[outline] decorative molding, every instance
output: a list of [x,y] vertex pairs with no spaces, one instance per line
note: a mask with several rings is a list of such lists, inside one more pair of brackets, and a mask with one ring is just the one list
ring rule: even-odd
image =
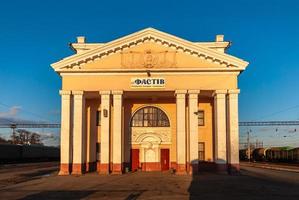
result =
[[[133,75],[137,76],[138,75],[145,75],[146,71],[141,72],[139,71],[134,72],[130,71],[131,72],[117,71],[105,71],[99,72],[93,71],[89,72],[87,71],[83,72],[81,71],[76,73],[70,72],[63,72],[59,74],[62,76],[79,76],[83,75],[88,76],[88,75],[92,76],[97,75],[103,75],[109,76],[118,75],[118,76],[122,75],[124,76]],[[151,69],[151,74],[158,74],[159,76],[168,75],[203,75],[201,74],[208,75],[237,75],[241,72],[237,71],[206,71],[208,72],[200,71],[183,71],[181,72],[177,71],[173,72],[157,71],[152,71]]]
[[72,94],[75,95],[83,95],[84,93],[84,91],[72,91]]
[[154,144],[170,144],[171,142],[171,128],[169,127],[132,127],[131,130],[131,141],[129,141],[133,144],[151,143]]
[[188,90],[188,94],[197,94],[197,96],[200,92],[200,90]]
[[134,51],[121,52],[121,66],[124,68],[130,68],[128,69],[137,68],[144,68],[148,69],[157,68],[171,68],[176,67],[176,57],[177,51],[164,51],[156,52],[150,49],[146,50],[142,52]]
[[228,92],[228,94],[239,94],[240,93],[240,89],[230,89],[226,92]]
[[99,91],[99,94],[102,95],[110,95],[111,93],[111,91],[107,90],[109,91]]
[[218,94],[227,94],[227,90],[215,90],[212,95],[212,96],[216,96],[217,98]]
[[186,94],[187,92],[187,90],[175,90],[175,93],[176,95],[181,94]]
[[69,90],[60,90],[59,93],[61,95],[70,95],[73,93]]
[[121,90],[112,90],[112,92],[110,92],[114,95],[122,95],[123,93],[123,91]]
[[202,59],[217,63],[223,66],[230,68],[235,68],[241,71],[245,69],[248,64],[248,62],[227,54],[218,51],[214,49],[211,49],[203,45],[201,46],[197,44],[177,37],[157,30],[152,28],[148,28],[143,30],[129,35],[115,40],[107,43],[102,46],[95,48],[80,54],[76,54],[68,57],[62,60],[51,65],[56,72],[67,69],[81,69],[81,65],[87,63],[91,61],[100,59],[107,56],[111,54],[118,53],[126,50],[127,49],[146,42],[154,42],[173,49],[177,51],[183,52]]

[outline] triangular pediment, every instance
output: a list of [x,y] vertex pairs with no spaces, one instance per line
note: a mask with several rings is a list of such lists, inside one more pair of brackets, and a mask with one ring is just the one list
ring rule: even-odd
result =
[[56,72],[73,71],[90,71],[103,69],[104,70],[115,70],[119,69],[124,70],[133,69],[173,69],[196,69],[225,69],[229,70],[231,69],[241,71],[245,69],[248,64],[249,63],[238,58],[216,50],[196,42],[191,42],[163,32],[157,30],[152,28],[148,28],[129,35],[98,46],[94,45],[91,49],[87,50],[82,53],[73,55],[51,65]]

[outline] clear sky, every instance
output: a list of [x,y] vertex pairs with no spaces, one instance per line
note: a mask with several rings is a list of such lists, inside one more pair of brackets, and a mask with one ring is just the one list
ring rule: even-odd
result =
[[[258,0],[212,1],[189,0],[179,1],[164,1],[160,0],[142,1],[98,1],[94,0],[74,1],[53,0],[49,1],[31,0],[21,1],[12,0],[1,2],[0,11],[0,81],[0,118],[11,119],[41,120],[59,123],[60,99],[58,91],[61,86],[60,77],[51,69],[50,64],[73,53],[68,47],[68,43],[75,41],[76,36],[85,35],[89,42],[106,42],[131,33],[147,27],[152,27],[192,41],[213,41],[216,34],[225,34],[225,39],[233,43],[228,53],[247,60],[250,64],[246,71],[239,76],[240,100],[240,121],[263,120],[299,120],[299,62],[298,58],[299,34],[299,1],[262,1]],[[298,130],[297,136],[287,137],[286,144],[294,142],[299,145]],[[274,138],[274,143],[282,139],[278,136]],[[263,139],[270,141],[271,136]],[[258,131],[260,135],[264,132]],[[285,132],[289,133],[289,129]]]

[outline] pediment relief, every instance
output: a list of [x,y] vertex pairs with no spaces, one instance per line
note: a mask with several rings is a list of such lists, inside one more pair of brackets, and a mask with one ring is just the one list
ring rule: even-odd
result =
[[[197,62],[204,63],[206,67],[219,66],[229,68],[234,68],[241,71],[245,69],[248,64],[247,62],[235,57],[193,42],[188,41],[166,33],[150,28],[148,28],[124,37],[104,44],[98,47],[88,50],[83,53],[73,55],[51,65],[56,72],[69,71],[80,71],[96,69],[124,69],[157,68],[202,67]],[[135,49],[136,47],[147,46],[148,43],[154,44],[164,48],[161,50],[154,48]],[[188,66],[190,63],[181,58],[185,56],[189,56],[191,64],[196,64],[193,66]]]
[[212,62],[208,60],[187,54],[162,45],[157,44],[153,42],[147,42],[112,55],[81,65],[80,68],[76,68],[76,65],[73,69],[91,70],[102,69],[118,69],[125,70],[130,69],[134,70],[143,69],[147,70],[150,69],[167,69],[190,68],[211,68],[215,67],[222,68],[226,68],[227,66],[216,62]]
[[171,68],[176,67],[176,59],[177,51],[166,50],[162,51],[156,51],[151,49],[147,49],[143,51],[127,51],[121,52],[121,67],[130,69],[137,68],[145,68],[149,69],[154,68]]

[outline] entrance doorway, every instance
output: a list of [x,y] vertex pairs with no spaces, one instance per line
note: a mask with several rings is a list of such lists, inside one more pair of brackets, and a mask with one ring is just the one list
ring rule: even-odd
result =
[[162,171],[166,171],[169,170],[169,149],[161,149],[161,169]]
[[139,167],[139,149],[131,149],[131,170],[133,171],[137,171]]

